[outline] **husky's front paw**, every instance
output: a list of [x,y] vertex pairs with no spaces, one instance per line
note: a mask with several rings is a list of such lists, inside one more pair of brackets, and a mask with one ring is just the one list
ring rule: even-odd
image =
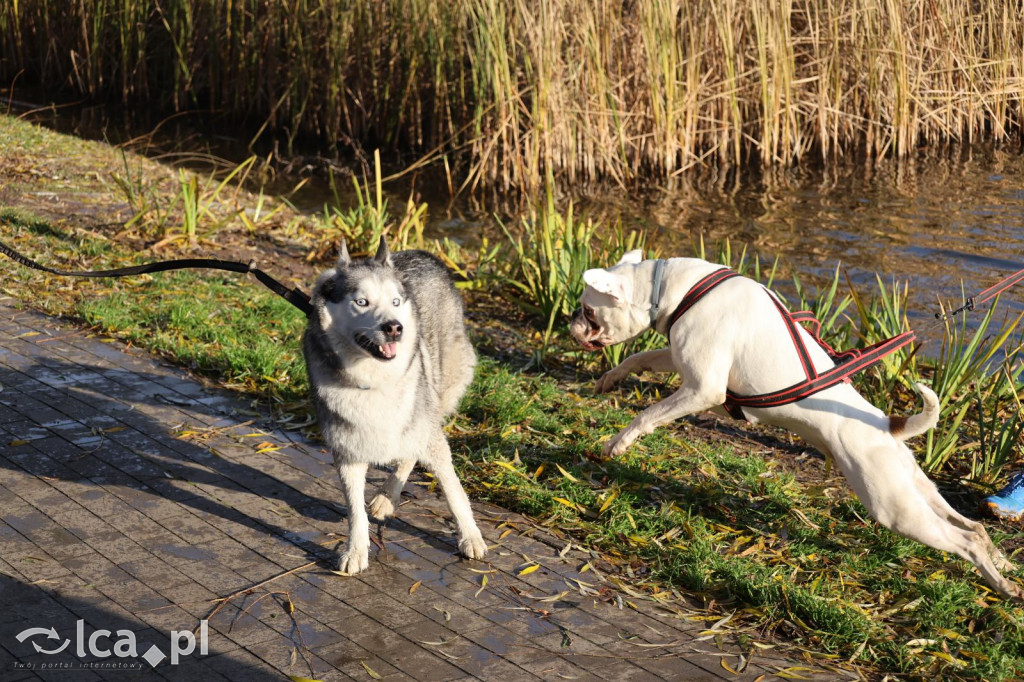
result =
[[368,549],[365,547],[355,547],[349,546],[344,553],[340,555],[338,562],[338,570],[343,573],[354,574],[364,571],[368,568]]
[[385,521],[393,516],[395,511],[395,507],[389,498],[382,493],[374,497],[369,506],[369,514],[374,518],[380,521]]
[[458,546],[460,553],[467,558],[472,559],[483,559],[487,551],[487,546],[480,534],[475,536],[463,537],[459,539]]

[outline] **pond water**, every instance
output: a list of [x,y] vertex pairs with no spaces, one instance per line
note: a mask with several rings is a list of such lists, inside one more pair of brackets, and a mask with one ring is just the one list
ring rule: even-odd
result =
[[[605,189],[575,196],[577,213],[589,214],[609,225],[620,219],[623,226],[658,235],[668,255],[693,255],[693,245],[703,238],[709,254],[716,254],[718,245],[728,239],[735,253],[745,246],[769,265],[778,257],[783,272],[795,272],[805,283],[829,282],[838,265],[859,293],[869,296],[877,292],[876,274],[888,286],[893,282],[909,284],[907,311],[911,325],[922,337],[935,340],[943,334],[934,317],[942,303],[952,307],[1024,267],[1024,155],[1019,151],[974,146],[943,157],[904,163],[849,164],[833,170],[809,169],[785,170],[738,179],[731,177],[676,182],[675,186],[646,191],[643,197],[628,197],[624,191]],[[493,220],[486,208],[465,209],[465,202],[439,212],[444,202],[430,204],[440,233],[474,234]],[[996,319],[1024,311],[1024,282],[1007,291],[999,300]],[[983,313],[980,308],[969,317],[977,321]]]

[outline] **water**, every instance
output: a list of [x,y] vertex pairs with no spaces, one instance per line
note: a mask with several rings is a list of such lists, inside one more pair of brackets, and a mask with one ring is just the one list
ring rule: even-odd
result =
[[[693,255],[694,246],[702,237],[710,254],[717,254],[717,246],[728,239],[735,253],[745,246],[769,265],[778,257],[782,275],[777,286],[785,292],[786,274],[795,274],[806,284],[822,284],[831,280],[837,266],[860,295],[870,296],[878,291],[876,276],[887,285],[908,283],[907,315],[913,329],[932,343],[943,334],[934,316],[943,304],[948,309],[1024,267],[1024,156],[1020,151],[977,146],[913,162],[853,163],[827,171],[820,169],[783,170],[740,179],[730,176],[676,182],[676,186],[651,189],[637,197],[615,189],[579,193],[573,199],[578,214],[589,215],[607,224],[616,222],[655,235],[667,255]],[[442,200],[430,203],[436,233],[472,234],[493,224],[486,207],[468,209],[465,201],[445,209]],[[1006,292],[998,303],[996,321],[1024,311],[1023,282]],[[984,314],[981,306],[968,317],[969,326]],[[928,355],[938,350],[929,342]]]

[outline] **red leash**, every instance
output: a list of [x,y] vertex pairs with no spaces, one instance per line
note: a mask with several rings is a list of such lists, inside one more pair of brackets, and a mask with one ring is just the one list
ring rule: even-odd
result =
[[942,320],[953,317],[965,311],[973,310],[977,304],[983,303],[993,298],[1012,286],[1024,280],[1024,268],[1001,280],[992,286],[984,290],[975,296],[968,298],[965,304],[959,308],[948,313],[936,313],[935,318]]

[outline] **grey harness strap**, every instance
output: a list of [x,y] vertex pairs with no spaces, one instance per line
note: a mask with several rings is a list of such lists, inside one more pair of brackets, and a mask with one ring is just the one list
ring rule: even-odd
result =
[[663,259],[658,259],[655,264],[655,268],[652,283],[652,289],[650,311],[650,325],[652,329],[656,329],[656,324],[660,306],[661,291],[666,261]]

